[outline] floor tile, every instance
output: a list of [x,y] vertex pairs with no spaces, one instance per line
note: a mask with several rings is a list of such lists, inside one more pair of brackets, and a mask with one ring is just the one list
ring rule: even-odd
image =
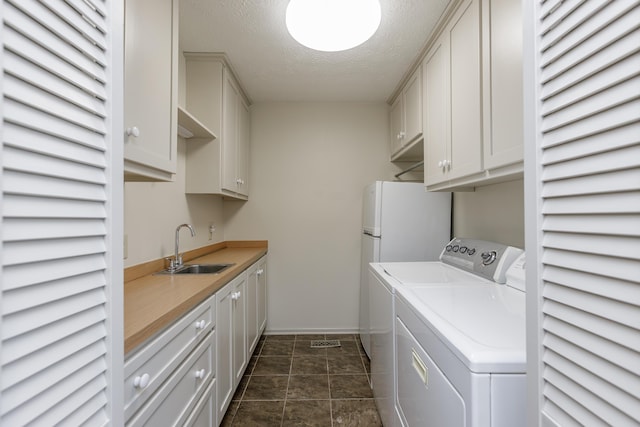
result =
[[361,357],[357,355],[332,354],[327,356],[329,370],[329,374],[364,374],[365,372],[364,366]]
[[289,377],[289,381],[287,395],[287,399],[329,399],[329,383],[327,375],[293,375]]
[[337,347],[333,347],[327,348],[327,355],[338,354],[343,354],[360,355],[358,348],[355,341],[351,340],[340,340],[341,346]]
[[296,341],[301,340],[305,341],[308,340],[324,340],[325,338],[325,334],[298,334],[300,335],[296,335]]
[[[261,337],[222,421],[221,426],[311,426],[326,427],[349,426],[381,426],[369,382],[370,363],[362,347],[357,334],[302,334],[298,335],[269,335]],[[335,348],[310,348],[311,340],[339,339],[342,346]]]
[[330,401],[328,400],[287,400],[285,405],[284,416],[282,425],[287,427],[292,426],[327,427],[332,427]]
[[277,341],[266,341],[263,347],[260,356],[276,355],[292,355],[294,346],[294,341]]
[[284,406],[284,401],[242,401],[239,406],[231,424],[233,426],[252,426],[271,427],[269,426],[280,427],[282,418]]
[[364,400],[331,400],[332,410],[333,426],[345,426],[354,427],[358,426],[367,427],[381,427],[382,424],[373,399],[368,399]]
[[355,340],[356,336],[353,334],[327,334],[326,337],[327,339],[348,340]]
[[241,400],[243,396],[245,390],[250,378],[250,377],[246,375],[241,378],[241,379],[232,398],[232,400]]
[[232,422],[236,412],[240,404],[240,400],[236,400],[231,402],[220,424],[220,427],[228,427],[232,425]]
[[327,348],[311,348],[311,340],[299,340],[295,342],[294,355],[295,356],[309,355],[312,356],[327,356]]
[[288,376],[251,376],[244,394],[243,400],[283,400],[286,395]]
[[328,373],[327,362],[326,357],[310,356],[295,356],[294,354],[293,358],[291,370],[291,375],[312,374],[320,375]]
[[367,375],[329,375],[331,398],[334,399],[363,398],[373,398],[372,390],[370,388]]
[[279,335],[266,335],[265,337],[265,341],[267,342],[272,341],[270,342],[277,341],[295,341],[296,337],[296,335],[290,334],[283,334]]
[[257,361],[254,369],[252,375],[256,376],[263,375],[289,375],[291,368],[291,356],[260,356]]

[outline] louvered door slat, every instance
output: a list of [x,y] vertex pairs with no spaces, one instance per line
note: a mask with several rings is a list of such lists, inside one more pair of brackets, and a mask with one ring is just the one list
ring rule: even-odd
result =
[[[607,130],[607,137],[603,139],[601,134],[597,134],[586,136],[578,140],[568,141],[556,146],[547,148],[543,154],[542,159],[542,164],[549,165],[562,161],[586,156],[620,148],[631,146],[638,144],[638,135],[640,135],[640,122],[636,122],[626,125]],[[640,69],[640,61],[638,61],[638,69]]]
[[608,215],[594,214],[585,217],[577,215],[570,215],[556,216],[546,219],[543,225],[544,231],[561,231],[574,233],[591,234],[620,235],[624,235],[640,237],[640,225],[635,217],[631,215],[619,215],[614,222]]
[[578,214],[586,212],[594,214],[604,213],[611,214],[632,214],[640,211],[640,191],[628,191],[623,193],[613,194],[608,193],[602,194],[589,194],[585,196],[574,196],[570,197],[546,199],[541,211],[545,214]]
[[90,8],[79,1],[66,0],[65,2],[61,2],[53,0],[40,0],[41,3],[54,13],[70,27],[74,29],[91,43],[97,43],[101,52],[106,48],[101,42],[103,35],[106,31],[102,24],[103,19]]
[[[578,157],[562,162],[559,161],[552,164],[545,164],[545,181],[563,180],[568,178],[589,176],[614,171],[620,171],[624,173],[628,171],[632,172],[636,165],[634,160],[640,157],[640,145],[636,145],[628,147],[621,148],[587,156]],[[598,178],[607,179],[603,175]],[[587,192],[588,188],[582,191]]]
[[5,0],[26,15],[35,22],[47,28],[56,37],[66,44],[75,48],[83,55],[93,60],[98,64],[104,66],[105,62],[104,57],[104,49],[100,47],[102,41],[98,39],[93,41],[81,36],[74,28],[70,26],[40,2],[36,0]]
[[630,56],[637,52],[637,42],[640,32],[638,29],[621,38],[612,44],[615,54],[611,54],[608,49],[593,52],[589,51],[589,56],[582,61],[574,65],[570,68],[562,68],[562,73],[558,73],[548,76],[549,81],[542,94],[544,100],[556,95],[563,89],[579,83],[584,80]]
[[59,138],[63,138],[75,143],[91,146],[104,149],[104,136],[82,127],[77,126],[70,122],[61,120],[47,112],[39,111],[8,98],[4,100],[4,118],[7,122],[32,129]]
[[8,52],[4,59],[5,65],[5,72],[13,76],[24,76],[28,71],[30,76],[29,83],[37,86],[39,89],[48,91],[52,93],[57,97],[73,104],[81,107],[99,118],[104,118],[105,113],[103,104],[100,100],[96,98],[96,94],[85,90],[81,90],[71,82],[67,81],[62,81],[51,74],[39,68],[35,68],[24,58]]
[[65,178],[90,183],[104,184],[105,178],[104,171],[92,165],[87,165],[80,163],[67,161],[62,159],[57,159],[47,155],[42,155],[29,151],[7,148],[4,153],[5,159],[9,160],[13,163],[11,169],[15,171],[35,173],[53,178]]
[[[546,314],[552,317],[562,318],[563,321],[571,325],[578,325],[583,328],[588,330],[593,334],[611,341],[623,347],[627,347],[634,351],[638,351],[639,343],[635,342],[635,337],[633,328],[623,327],[613,321],[589,314],[582,311],[554,301],[549,300],[545,302],[544,310]],[[619,385],[625,390],[631,384],[637,384],[636,380],[627,382],[629,372],[625,370],[624,384]],[[545,342],[547,343],[556,338],[550,334],[545,336]],[[561,352],[560,346],[556,344],[554,348],[556,352]],[[562,341],[563,343],[574,346],[574,342]],[[598,361],[610,363],[608,360],[599,358]],[[579,359],[572,357],[572,361]]]
[[633,420],[623,412],[618,410],[607,401],[600,400],[597,394],[593,393],[591,389],[586,388],[564,375],[566,371],[562,371],[553,369],[548,365],[546,366],[544,378],[555,385],[568,396],[577,404],[576,408],[589,408],[589,411],[580,412],[580,415],[577,420],[583,425],[623,426],[628,425],[633,425]]
[[530,115],[525,121],[525,146],[530,147],[525,157],[526,199],[537,211],[526,219],[527,238],[528,304],[528,338],[533,345],[528,346],[529,373],[534,379],[529,390],[529,403],[538,409],[528,421],[532,425],[640,426],[640,2],[636,0],[621,1],[535,0],[529,3],[530,17],[525,13],[531,90],[527,95]]
[[[623,301],[619,301],[602,298],[601,296],[574,290],[576,289],[561,287],[549,282],[545,289],[544,296],[545,298],[582,311],[583,313],[597,316],[614,321],[629,328],[636,329],[640,329],[640,319],[636,315],[636,307]],[[607,323],[608,325],[616,327],[618,326]],[[637,367],[640,371],[640,366]]]
[[5,241],[11,241],[48,239],[68,237],[83,237],[101,235],[105,235],[107,231],[102,221],[98,219],[89,219],[85,218],[75,219],[63,218],[65,219],[47,219],[34,224],[33,221],[22,218],[17,219],[7,218],[4,223],[10,226],[10,232],[5,234]]
[[2,120],[1,187],[2,231],[0,335],[0,425],[14,426],[29,425],[123,425],[122,390],[122,266],[117,235],[121,233],[122,142],[123,4],[108,0],[5,0],[0,2],[2,51],[1,56]]
[[53,158],[58,158],[95,166],[104,170],[106,166],[105,160],[104,151],[68,140],[65,136],[58,138],[39,132],[35,130],[22,128],[11,123],[4,122],[4,130],[5,146],[46,155]]
[[[633,28],[639,21],[638,13],[640,12],[637,8],[633,10],[637,5],[637,2],[627,1],[615,1],[606,3],[605,7],[599,12],[599,19],[596,21],[591,21],[592,26],[586,25],[575,27],[573,31],[564,34],[562,38],[552,45],[545,49],[541,57],[543,66],[553,62],[559,58],[566,55],[574,47],[581,44],[595,33],[601,31],[618,31],[619,35],[623,34],[617,30],[625,27],[627,32],[629,28]],[[631,20],[625,25],[610,25],[617,22],[617,20]],[[619,38],[614,36],[612,39]]]

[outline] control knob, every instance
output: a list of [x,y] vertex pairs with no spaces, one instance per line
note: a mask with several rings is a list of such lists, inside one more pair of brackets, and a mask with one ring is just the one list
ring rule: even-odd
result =
[[483,252],[481,255],[482,260],[482,265],[485,266],[492,264],[496,259],[497,255],[497,251],[492,251],[488,252]]

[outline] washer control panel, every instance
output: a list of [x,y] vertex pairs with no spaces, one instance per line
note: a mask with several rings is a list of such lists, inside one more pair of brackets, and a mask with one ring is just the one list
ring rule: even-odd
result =
[[440,256],[440,260],[445,263],[478,275],[498,283],[505,283],[506,280],[505,275],[508,268],[523,251],[520,249],[494,242],[475,239],[455,238],[445,246]]

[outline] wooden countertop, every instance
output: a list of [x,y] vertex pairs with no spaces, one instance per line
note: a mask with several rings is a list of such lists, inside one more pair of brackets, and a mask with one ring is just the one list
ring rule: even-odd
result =
[[188,275],[152,275],[164,268],[164,260],[158,260],[125,269],[124,298],[124,352],[128,353],[217,291],[267,253],[268,241],[228,241],[187,252],[183,255],[184,263],[233,263],[234,265],[218,274]]

